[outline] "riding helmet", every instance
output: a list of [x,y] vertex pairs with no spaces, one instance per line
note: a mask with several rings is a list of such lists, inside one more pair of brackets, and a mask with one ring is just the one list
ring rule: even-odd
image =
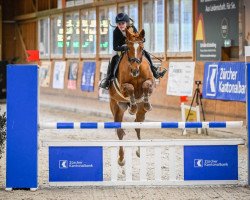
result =
[[127,14],[123,13],[119,13],[116,17],[116,23],[123,22],[129,22],[129,16]]

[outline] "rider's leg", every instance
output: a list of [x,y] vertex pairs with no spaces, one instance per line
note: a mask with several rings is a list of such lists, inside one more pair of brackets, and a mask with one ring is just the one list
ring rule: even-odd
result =
[[100,85],[98,86],[104,89],[109,89],[111,79],[114,77],[114,72],[117,61],[119,57],[120,56],[117,55],[113,56],[110,63],[109,64],[107,72],[107,77],[101,81]]
[[149,61],[151,70],[153,74],[156,79],[161,78],[164,76],[167,71],[168,70],[164,69],[160,72],[158,72],[157,68],[154,66],[150,56],[148,52],[144,50],[144,54],[148,61]]

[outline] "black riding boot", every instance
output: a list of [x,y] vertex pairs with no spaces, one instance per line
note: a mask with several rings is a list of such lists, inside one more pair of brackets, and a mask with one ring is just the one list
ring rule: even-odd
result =
[[149,61],[151,70],[153,74],[153,76],[157,79],[162,78],[165,74],[167,71],[166,69],[163,69],[160,73],[155,66],[153,64],[150,56],[148,52],[144,50],[144,54],[148,61]]
[[101,88],[108,90],[110,86],[110,82],[114,76],[114,72],[117,60],[118,60],[119,56],[118,55],[114,55],[116,56],[113,56],[110,63],[109,64],[107,72],[107,77],[102,80],[99,86]]

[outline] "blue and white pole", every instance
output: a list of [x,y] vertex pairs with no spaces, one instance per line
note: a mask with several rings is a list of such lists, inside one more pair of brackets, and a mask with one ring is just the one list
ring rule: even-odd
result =
[[146,129],[176,129],[181,128],[179,129],[188,128],[242,128],[243,124],[243,121],[223,121],[219,122],[214,121],[216,122],[50,122],[40,123],[39,126],[40,129],[115,129],[119,128],[128,129],[139,129],[137,128]]

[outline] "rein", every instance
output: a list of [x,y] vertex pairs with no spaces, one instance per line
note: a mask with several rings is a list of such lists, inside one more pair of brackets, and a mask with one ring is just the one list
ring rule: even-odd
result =
[[153,57],[158,60],[159,60],[162,64],[163,60],[159,58],[148,52],[147,53],[149,54]]

